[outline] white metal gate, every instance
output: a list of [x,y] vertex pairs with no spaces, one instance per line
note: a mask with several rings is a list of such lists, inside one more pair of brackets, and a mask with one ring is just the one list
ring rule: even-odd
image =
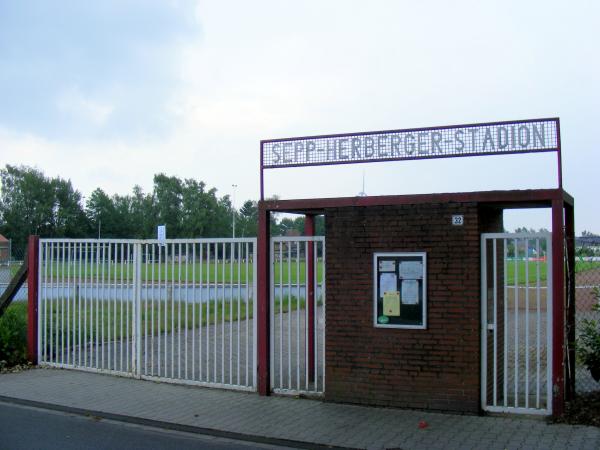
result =
[[481,352],[482,356],[481,373],[481,396],[482,408],[488,411],[548,415],[552,413],[552,385],[551,381],[552,351],[552,243],[550,233],[529,234],[487,233],[481,235]]
[[272,390],[277,393],[296,395],[323,395],[325,387],[325,237],[315,236],[313,237],[279,237],[271,238],[271,284],[270,288],[271,312],[270,352],[271,356],[271,380]]
[[78,369],[173,382],[197,384],[254,391],[256,384],[256,327],[254,319],[256,308],[256,239],[201,239],[156,241],[140,240],[41,239],[39,265],[39,336],[38,359],[41,365]]

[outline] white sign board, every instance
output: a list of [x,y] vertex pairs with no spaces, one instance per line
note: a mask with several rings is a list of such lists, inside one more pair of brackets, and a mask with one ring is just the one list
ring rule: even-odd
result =
[[456,226],[460,226],[464,225],[464,215],[453,215],[452,218],[452,225]]
[[262,167],[268,168],[394,160],[432,158],[509,153],[558,151],[558,119],[537,119],[533,120],[469,125],[350,134],[267,140],[262,141]]
[[165,245],[166,237],[166,225],[159,225],[157,228],[157,238],[158,240],[161,245]]

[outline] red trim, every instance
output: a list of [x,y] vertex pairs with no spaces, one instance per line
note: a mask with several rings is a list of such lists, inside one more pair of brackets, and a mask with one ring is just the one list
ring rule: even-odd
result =
[[563,201],[567,204],[572,207],[574,207],[574,199],[571,195],[564,191],[563,192]]
[[557,141],[557,147],[558,145],[557,154],[557,162],[558,164],[557,169],[558,175],[557,173],[558,179],[558,188],[561,189],[563,188],[562,171],[562,153],[561,144],[560,123],[560,119],[558,118],[556,119]]
[[553,297],[552,324],[553,328],[552,351],[553,358],[552,367],[552,382],[553,392],[552,405],[553,415],[557,417],[562,415],[564,411],[565,385],[565,353],[564,349],[565,339],[565,287],[564,258],[564,237],[563,202],[559,200],[553,200],[552,205],[552,249],[553,253],[552,276]]
[[[309,382],[314,381],[315,339],[315,329],[314,325],[315,313],[315,295],[314,276],[315,272],[314,261],[314,246],[313,242],[308,242],[307,267],[307,279],[308,295],[307,299],[308,307],[308,366]],[[315,216],[310,214],[305,216],[305,236],[314,236],[315,232]]]
[[542,189],[534,190],[489,191],[408,195],[352,197],[309,199],[275,200],[260,202],[266,210],[282,212],[287,211],[291,212],[304,211],[319,212],[326,208],[362,206],[378,206],[408,204],[463,202],[494,203],[506,208],[539,207],[551,207],[554,200],[563,201],[568,194],[559,189]]
[[264,200],[264,165],[263,158],[264,160],[263,153],[263,144],[261,141],[260,148],[260,201]]
[[257,338],[258,360],[258,389],[259,395],[270,395],[270,326],[269,267],[270,225],[270,213],[262,206],[263,202],[260,203],[258,214],[257,268],[258,273],[257,277],[258,282],[257,291],[258,300],[257,315],[258,313],[257,322],[258,334]]
[[565,230],[567,255],[566,259],[567,263],[567,291],[566,326],[568,359],[566,387],[566,400],[570,400],[574,398],[575,394],[575,318],[576,311],[575,276],[575,239],[574,210],[573,206],[565,203]]
[[27,257],[28,259],[28,276],[27,280],[28,290],[28,310],[27,343],[28,359],[33,364],[37,364],[38,334],[38,279],[39,243],[39,236],[29,236]]

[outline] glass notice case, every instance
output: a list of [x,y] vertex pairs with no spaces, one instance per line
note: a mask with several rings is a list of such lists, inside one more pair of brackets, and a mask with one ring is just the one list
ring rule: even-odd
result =
[[374,275],[374,327],[426,329],[426,252],[396,252],[394,253],[374,253],[373,265]]

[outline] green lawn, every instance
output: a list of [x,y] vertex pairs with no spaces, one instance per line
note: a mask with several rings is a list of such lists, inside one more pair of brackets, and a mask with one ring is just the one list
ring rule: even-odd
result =
[[[204,283],[246,283],[247,279],[254,280],[253,268],[250,263],[247,268],[244,263],[238,265],[234,260],[233,264],[212,261],[209,263],[183,264],[175,263],[149,263],[141,265],[141,278],[145,281],[174,281]],[[70,279],[104,280],[109,281],[132,280],[134,276],[134,269],[132,264],[122,263],[101,264],[89,263],[82,263],[76,263],[54,264],[50,267],[42,266],[41,270],[42,280],[48,277],[59,281],[63,278]],[[279,282],[296,284],[298,280],[298,268],[300,276],[300,283],[304,283],[306,278],[306,265],[304,260],[300,260],[299,267],[297,261],[293,261],[288,265],[285,261],[282,267],[277,261],[274,265],[274,282]],[[320,259],[317,264],[318,279],[323,280],[323,263]]]
[[[537,268],[539,263],[540,281],[545,281],[547,278],[547,263],[542,261],[538,262],[534,261],[506,261],[507,279],[507,285],[515,285],[515,268],[517,272],[516,276],[519,285],[525,284],[526,269],[530,272],[528,273],[530,282],[535,284],[537,279]],[[576,261],[575,272],[579,273],[594,269],[600,268],[600,262],[582,261]]]
[[[45,320],[46,338],[50,339],[53,334],[55,344],[57,339],[65,339],[65,346],[68,336],[72,336],[71,345],[74,339],[78,343],[80,328],[82,342],[104,336],[106,340],[118,340],[127,336],[131,337],[132,304],[125,301],[122,305],[119,301],[110,300],[96,302],[95,300],[81,301],[81,306],[76,299],[50,301],[45,307],[41,306]],[[175,301],[160,302],[142,301],[141,308],[142,330],[150,335],[153,329],[155,336],[160,333],[197,328],[211,324],[241,320],[253,318],[253,303],[237,302],[234,299],[233,303],[226,301],[224,305],[220,302],[216,305],[212,302],[201,304],[186,304]],[[290,302],[286,297],[281,303],[277,298],[275,304],[275,313],[305,309],[305,302],[302,298],[299,305],[297,298],[292,297]],[[63,338],[56,330],[63,330]],[[127,321],[130,321],[129,332],[127,330]],[[23,308],[23,315],[28,312]]]

